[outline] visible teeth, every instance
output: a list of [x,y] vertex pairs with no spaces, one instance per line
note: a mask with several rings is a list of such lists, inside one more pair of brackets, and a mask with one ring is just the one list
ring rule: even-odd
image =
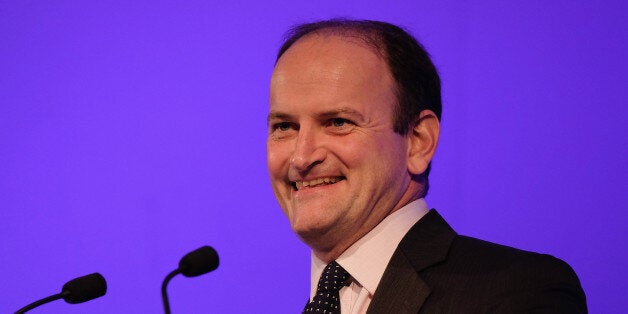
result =
[[320,178],[308,181],[299,181],[295,182],[296,189],[298,190],[307,187],[312,187],[320,185],[333,184],[343,179],[340,177],[326,177],[324,178]]

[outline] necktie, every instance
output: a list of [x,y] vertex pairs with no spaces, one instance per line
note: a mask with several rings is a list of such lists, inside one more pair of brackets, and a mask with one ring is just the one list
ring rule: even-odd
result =
[[340,309],[339,290],[343,287],[345,282],[350,276],[348,272],[342,268],[339,264],[333,261],[326,266],[319,280],[316,293],[312,301],[304,309],[303,313],[308,313],[312,312],[316,313],[333,314],[340,314]]

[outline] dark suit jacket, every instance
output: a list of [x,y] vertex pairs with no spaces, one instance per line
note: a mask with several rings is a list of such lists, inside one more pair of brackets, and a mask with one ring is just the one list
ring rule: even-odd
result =
[[368,314],[389,313],[582,313],[587,313],[585,296],[576,275],[569,265],[555,257],[515,249],[456,234],[440,215],[432,210],[413,226],[400,243],[390,261],[368,309]]

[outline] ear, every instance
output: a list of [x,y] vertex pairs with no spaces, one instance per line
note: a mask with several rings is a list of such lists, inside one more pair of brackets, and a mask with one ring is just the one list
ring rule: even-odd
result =
[[413,175],[420,175],[426,170],[435,152],[439,138],[440,126],[438,119],[432,110],[423,110],[419,115],[418,120],[413,129],[409,130],[407,137],[408,137],[408,154],[407,163],[408,171]]

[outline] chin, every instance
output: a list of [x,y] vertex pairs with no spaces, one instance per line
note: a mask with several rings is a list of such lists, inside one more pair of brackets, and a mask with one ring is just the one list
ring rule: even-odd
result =
[[315,252],[328,252],[332,250],[336,245],[336,241],[319,235],[308,234],[306,235],[298,234],[299,239]]
[[333,227],[329,225],[319,225],[315,226],[309,225],[293,225],[293,231],[301,240],[303,242],[311,248],[316,251],[325,251],[329,250],[335,246],[338,237],[336,232],[334,232]]

